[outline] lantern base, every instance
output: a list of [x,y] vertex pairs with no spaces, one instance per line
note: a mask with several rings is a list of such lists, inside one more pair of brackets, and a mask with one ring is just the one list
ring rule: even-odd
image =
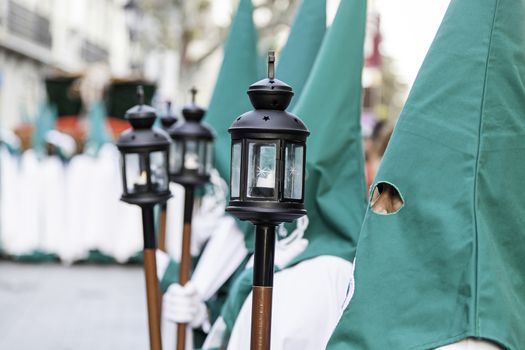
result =
[[184,174],[183,174],[181,175],[170,175],[170,181],[177,183],[184,186],[200,186],[205,184],[209,182],[209,176],[207,175]]
[[151,194],[153,193],[137,194],[131,195],[129,194],[120,196],[121,201],[131,204],[142,206],[155,205],[155,204],[164,203],[173,196],[171,194],[168,190],[164,192],[159,193]]
[[283,222],[290,222],[303,216],[307,213],[302,204],[292,207],[288,204],[286,208],[272,208],[260,206],[247,206],[231,205],[231,203],[226,209],[226,211],[243,221],[251,221],[254,225],[264,224],[278,225]]

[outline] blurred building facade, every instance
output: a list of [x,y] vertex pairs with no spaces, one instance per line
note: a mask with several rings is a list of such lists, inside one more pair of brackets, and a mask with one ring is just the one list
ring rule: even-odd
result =
[[130,61],[132,46],[128,29],[126,25],[125,0],[0,0],[0,127],[5,128],[13,128],[17,123],[29,120],[45,97],[43,82],[45,75],[53,72],[65,75],[81,73],[90,64],[97,62],[107,62],[113,76],[128,76],[132,67]]

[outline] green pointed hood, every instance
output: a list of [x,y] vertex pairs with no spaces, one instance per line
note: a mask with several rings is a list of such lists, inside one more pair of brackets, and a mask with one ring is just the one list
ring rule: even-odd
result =
[[89,110],[88,117],[88,133],[86,141],[86,147],[87,151],[96,154],[100,148],[106,143],[110,142],[111,138],[108,130],[106,124],[107,110],[106,112],[105,104],[101,101],[92,104]]
[[223,178],[229,179],[230,169],[230,154],[231,140],[228,129],[235,117],[252,108],[246,93],[247,88],[257,79],[257,53],[256,49],[257,37],[252,15],[253,9],[251,0],[240,0],[237,11],[231,25],[229,35],[224,48],[224,57],[205,119],[216,131],[215,148],[215,165]]
[[56,122],[57,116],[57,108],[46,103],[43,103],[38,110],[36,118],[34,123],[32,135],[31,140],[32,147],[39,156],[43,156],[45,152],[45,137],[47,133],[51,130],[55,129]]
[[369,209],[364,220],[356,256],[355,293],[331,339],[328,349],[429,349],[455,342],[467,337],[486,338],[512,350],[522,349],[525,342],[525,276],[524,272],[525,238],[523,223],[525,216],[525,199],[519,190],[525,175],[525,0],[453,0],[422,67],[394,132],[375,182],[390,182],[396,186],[404,199],[404,205],[396,214],[380,215]]
[[326,30],[326,0],[303,0],[295,16],[286,44],[278,58],[276,73],[280,80],[284,81],[294,89],[294,97],[288,107],[291,111],[302,94],[303,88],[309,76],[318,53]]
[[[216,133],[214,148],[215,166],[223,178],[229,181],[230,175],[230,160],[231,138],[228,130],[234,118],[252,108],[246,93],[247,88],[256,80],[258,75],[257,62],[257,35],[253,19],[253,6],[251,0],[240,0],[235,17],[233,19],[224,49],[224,57],[205,119],[214,129]],[[253,246],[251,238],[253,229],[251,224],[247,222],[237,221],[241,229],[247,237],[247,247]]]
[[299,261],[321,255],[334,255],[352,261],[354,256],[359,232],[366,207],[366,189],[364,173],[364,162],[360,124],[361,86],[361,78],[363,62],[363,47],[366,17],[366,0],[349,0],[341,2],[335,19],[328,31],[302,95],[293,112],[301,118],[312,132],[308,140],[305,191],[305,205],[309,219],[309,225],[304,235],[309,241],[308,249],[295,260]]

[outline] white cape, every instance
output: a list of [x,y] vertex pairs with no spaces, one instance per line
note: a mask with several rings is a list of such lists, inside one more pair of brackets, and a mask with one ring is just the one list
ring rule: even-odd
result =
[[19,214],[20,202],[18,176],[18,159],[10,153],[6,147],[0,145],[0,236],[0,247],[10,253],[22,253],[26,249],[24,242],[21,238],[20,222],[22,218]]
[[86,215],[87,209],[87,198],[93,186],[91,181],[94,161],[92,157],[85,155],[76,155],[70,162],[67,168],[66,185],[66,198],[67,204],[66,209],[67,213],[66,218],[66,223],[68,234],[67,241],[65,241],[61,250],[60,255],[61,260],[67,263],[71,263],[76,260],[87,258],[90,245],[90,238],[86,234],[86,226],[88,219]]
[[[103,252],[108,253],[120,263],[124,263],[139,252],[143,251],[143,235],[141,210],[139,206],[130,204],[120,201],[120,197],[122,193],[122,181],[118,150],[114,145],[106,144],[100,150],[98,163],[102,168],[99,177],[103,178],[106,176],[103,189],[104,193],[99,196],[100,200],[105,201],[103,208],[108,211],[101,216],[106,225],[107,229],[96,234],[95,246]],[[95,218],[99,209],[92,207],[100,202],[93,198],[90,212],[91,218]],[[96,230],[96,226],[92,225],[90,230]]]
[[39,241],[41,250],[48,253],[60,254],[63,250],[63,243],[68,240],[68,234],[66,224],[66,216],[65,173],[64,163],[56,156],[51,156],[43,159],[40,164],[39,191],[38,190],[39,200],[41,205],[40,210],[42,221]]
[[38,159],[36,153],[32,150],[28,150],[22,154],[19,172],[19,176],[17,180],[19,188],[19,199],[16,217],[19,227],[18,237],[14,240],[9,252],[14,255],[31,254],[40,247],[40,233],[43,220],[41,210],[43,204],[39,195],[40,188],[39,185],[39,180],[41,176],[41,164]]
[[99,151],[98,155],[94,160],[92,165],[93,169],[90,173],[90,180],[94,185],[86,197],[87,206],[86,211],[86,215],[87,219],[85,228],[86,236],[90,238],[89,243],[89,248],[98,250],[104,254],[113,257],[120,262],[124,262],[143,248],[142,239],[141,220],[138,226],[138,230],[128,233],[116,234],[123,225],[123,219],[118,215],[119,207],[121,207],[120,197],[122,192],[121,177],[119,162],[119,153],[116,147],[111,144],[105,144]]

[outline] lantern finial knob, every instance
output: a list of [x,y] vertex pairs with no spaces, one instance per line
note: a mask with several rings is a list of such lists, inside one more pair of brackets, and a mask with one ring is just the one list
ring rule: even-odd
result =
[[139,85],[137,88],[138,105],[131,108],[126,111],[125,118],[130,122],[134,129],[144,129],[151,128],[156,118],[156,112],[154,108],[145,104],[144,103],[144,90],[142,85]]
[[198,91],[196,87],[192,87],[189,91],[191,93],[192,97],[192,101],[190,104],[183,107],[182,112],[183,115],[185,120],[188,121],[200,122],[204,116],[204,115],[206,111],[200,107],[196,105],[195,100],[196,102],[196,95]]
[[142,85],[138,85],[140,86],[137,86],[137,92],[138,104],[140,105],[144,105],[144,90]]
[[168,129],[177,122],[177,118],[172,114],[172,110],[171,105],[172,107],[172,103],[169,99],[166,103],[166,115],[161,118],[161,123],[163,128],[166,130]]
[[275,51],[271,50],[268,53],[268,78],[270,81],[274,80],[275,76]]
[[255,83],[250,86],[247,92],[251,102],[255,109],[280,110],[285,110],[289,104],[293,95],[292,87],[285,83],[275,78],[275,64],[276,60],[275,51],[271,50],[268,53],[268,58],[267,62],[268,66],[268,77]]
[[196,102],[196,95],[198,91],[195,86],[190,89],[190,92],[192,96],[192,104],[195,104]]

